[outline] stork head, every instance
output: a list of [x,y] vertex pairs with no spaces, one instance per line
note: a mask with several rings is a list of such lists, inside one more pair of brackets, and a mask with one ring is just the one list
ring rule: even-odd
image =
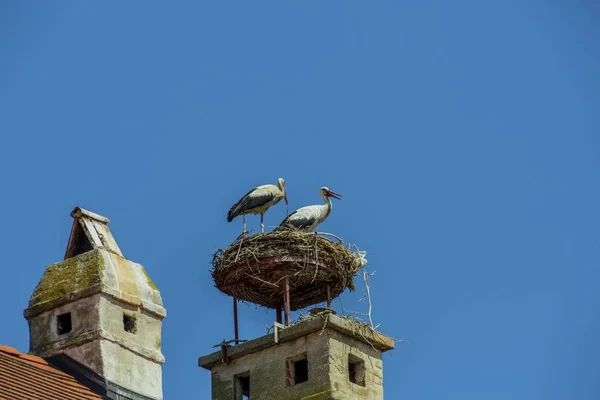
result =
[[284,199],[286,204],[286,215],[288,215],[288,202],[287,195],[285,189],[285,182],[283,178],[278,178],[278,181],[277,179],[279,189],[283,192]]
[[342,196],[326,187],[322,187],[320,190],[320,196],[325,199],[325,198],[330,197],[340,200],[342,199]]

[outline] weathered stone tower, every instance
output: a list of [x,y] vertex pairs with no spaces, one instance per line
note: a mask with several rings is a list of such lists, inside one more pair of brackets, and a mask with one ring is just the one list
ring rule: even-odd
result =
[[[104,217],[77,207],[71,214],[74,220],[64,260],[49,266],[31,296],[29,305],[24,314],[29,323],[30,335],[30,352],[43,357],[65,355],[92,371],[102,380],[101,385],[110,387],[117,399],[162,399],[162,366],[164,358],[161,352],[161,334],[162,320],[166,315],[159,291],[147,274],[142,266],[124,258],[107,225],[109,220]],[[120,398],[118,393],[130,393]]]
[[[374,330],[370,325],[337,315],[331,308],[331,297],[337,296],[346,288],[354,288],[353,277],[366,262],[360,255],[351,252],[343,246],[311,233],[289,232],[271,232],[237,240],[226,250],[217,253],[213,261],[213,278],[218,289],[233,296],[234,331],[235,339],[221,343],[221,351],[198,358],[199,366],[211,370],[212,400],[301,400],[358,399],[383,400],[383,382],[382,353],[394,348],[394,340]],[[242,341],[238,339],[237,306],[238,298],[277,310],[274,332],[249,341]],[[291,322],[290,311],[327,301],[327,308],[313,308],[306,316],[295,322]],[[280,315],[283,310],[285,315],[285,325]]]
[[382,352],[393,349],[395,343],[392,339],[364,327],[351,320],[327,312],[278,331],[277,336],[270,334],[200,358],[199,365],[212,371],[212,400],[240,400],[248,398],[259,400],[293,400],[360,399],[383,400],[383,385]]

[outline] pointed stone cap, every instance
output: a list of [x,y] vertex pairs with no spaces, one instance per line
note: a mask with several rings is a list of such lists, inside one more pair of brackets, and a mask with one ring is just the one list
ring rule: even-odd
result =
[[74,220],[64,259],[68,259],[77,255],[93,249],[102,248],[119,255],[123,256],[119,248],[108,227],[109,219],[105,217],[79,207],[75,207],[71,213]]
[[29,306],[23,314],[28,319],[57,306],[99,293],[105,294],[123,302],[142,308],[160,318],[164,318],[166,314],[159,291],[146,272],[142,265],[135,263],[124,258],[108,226],[109,219],[78,207],[71,214],[74,219],[64,261],[49,265],[30,298]]

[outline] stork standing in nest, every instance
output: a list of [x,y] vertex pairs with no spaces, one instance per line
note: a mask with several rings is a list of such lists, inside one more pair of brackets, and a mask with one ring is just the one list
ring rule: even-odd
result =
[[315,230],[329,215],[332,209],[332,205],[330,197],[341,200],[341,195],[332,191],[326,187],[322,187],[319,192],[321,197],[325,203],[324,205],[315,205],[303,207],[290,214],[279,226],[276,230],[280,230],[282,228],[294,228],[303,231],[309,232]]
[[239,215],[243,215],[243,230],[242,234],[246,235],[246,214],[260,214],[261,218],[261,232],[264,232],[264,214],[270,207],[276,204],[283,198],[286,204],[286,216],[288,209],[288,201],[285,189],[285,180],[279,177],[277,186],[270,184],[258,186],[250,191],[237,202],[229,211],[227,217],[227,221],[230,222]]

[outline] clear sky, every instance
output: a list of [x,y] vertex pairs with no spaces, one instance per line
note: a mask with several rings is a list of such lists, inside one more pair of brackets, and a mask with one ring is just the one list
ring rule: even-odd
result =
[[[126,257],[143,264],[160,289],[168,312],[163,331],[165,399],[209,399],[210,373],[197,367],[197,357],[213,351],[212,346],[232,336],[231,300],[213,288],[209,273],[211,254],[231,242],[241,231],[241,220],[226,224],[227,209],[253,186],[286,178],[291,209],[320,202],[317,191],[323,184],[344,195],[321,228],[367,250],[373,277],[373,317],[383,333],[409,342],[384,355],[385,399],[597,399],[600,394],[600,245],[600,3],[592,0],[559,1],[403,0],[366,2],[348,1],[242,1],[4,2],[0,5],[0,161],[2,182],[0,242],[3,248],[0,285],[1,342],[28,351],[28,330],[22,311],[46,266],[63,258],[71,224],[70,209],[79,205],[111,218],[111,228]],[[240,306],[242,339],[263,335],[275,316],[253,306]],[[357,294],[343,294],[345,308],[360,311],[365,309]],[[285,215],[283,204],[266,214],[266,225],[277,225]],[[248,218],[251,229],[260,226],[258,217]]]

